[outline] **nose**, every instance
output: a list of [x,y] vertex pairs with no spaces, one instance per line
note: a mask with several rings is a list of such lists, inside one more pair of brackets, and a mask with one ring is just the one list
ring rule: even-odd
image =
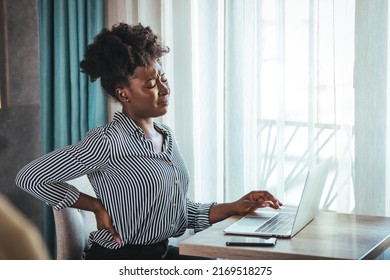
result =
[[170,93],[170,89],[168,84],[166,80],[165,82],[161,81],[161,78],[159,78],[157,79],[158,91],[158,95],[166,95]]

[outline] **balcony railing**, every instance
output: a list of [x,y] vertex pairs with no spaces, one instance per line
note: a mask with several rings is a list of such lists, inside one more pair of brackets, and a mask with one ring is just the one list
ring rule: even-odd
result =
[[[345,188],[353,188],[354,168],[354,126],[344,126],[335,124],[319,123],[310,124],[303,122],[267,120],[262,119],[258,121],[258,135],[260,151],[260,162],[259,179],[262,185],[275,186],[277,181],[276,176],[284,176],[284,190],[286,195],[293,198],[293,202],[299,199],[309,166],[326,158],[331,157],[335,160],[333,169],[328,177],[326,189],[326,194],[323,200],[322,208],[329,209],[335,201],[339,193]],[[340,164],[342,160],[345,169],[345,162],[350,163],[346,170],[340,172]],[[283,165],[284,174],[278,174],[279,170],[278,163]],[[279,140],[281,131],[283,135]],[[278,141],[283,141],[283,143],[278,143]]]

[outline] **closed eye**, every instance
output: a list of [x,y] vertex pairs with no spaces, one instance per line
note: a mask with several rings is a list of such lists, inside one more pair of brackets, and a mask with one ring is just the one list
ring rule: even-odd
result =
[[[156,80],[158,79],[156,78],[152,78],[148,80],[148,83],[152,83],[152,85],[146,86],[148,89],[152,89],[156,87],[157,85]],[[165,83],[168,81],[165,77],[165,73],[160,75],[159,74],[160,80],[160,82]]]
[[155,88],[157,84],[156,81],[156,77],[151,77],[151,78],[147,80],[146,84],[146,88],[151,89]]
[[[146,88],[151,89],[155,88],[157,85],[158,84],[154,82],[154,84],[149,86],[146,86]],[[155,81],[154,79],[153,81]]]

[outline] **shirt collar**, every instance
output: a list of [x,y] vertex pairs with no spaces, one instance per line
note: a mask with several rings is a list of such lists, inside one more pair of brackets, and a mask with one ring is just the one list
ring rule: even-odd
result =
[[114,116],[113,117],[113,121],[115,121],[117,122],[125,128],[131,134],[133,134],[137,132],[137,131],[143,133],[142,129],[130,118],[125,115],[124,113],[120,112],[115,112]]
[[[132,134],[133,134],[137,132],[143,134],[144,134],[143,130],[130,118],[128,117],[123,113],[118,111],[117,113],[116,111],[113,117],[113,120],[119,123],[125,127],[127,131],[131,132],[129,133]],[[167,135],[169,134],[167,130],[162,124],[154,122],[154,124],[163,134]]]

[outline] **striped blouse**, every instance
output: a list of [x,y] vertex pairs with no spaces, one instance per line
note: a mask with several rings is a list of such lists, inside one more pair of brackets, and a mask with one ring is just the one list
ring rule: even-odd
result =
[[75,187],[66,182],[86,174],[97,196],[102,202],[112,219],[113,224],[123,241],[122,245],[118,245],[107,230],[98,230],[91,233],[88,241],[97,243],[104,247],[114,249],[126,244],[152,244],[176,236],[182,235],[187,228],[193,228],[197,232],[210,226],[208,214],[212,203],[203,204],[190,201],[187,197],[189,179],[187,170],[171,131],[167,126],[155,122],[155,128],[164,135],[163,152],[154,152],[152,142],[146,139],[143,131],[132,120],[122,113],[116,112],[113,121],[105,125],[92,129],[81,142],[52,152],[33,161],[20,170],[16,178],[16,184],[23,189],[58,210],[71,206],[77,201],[80,193]]

